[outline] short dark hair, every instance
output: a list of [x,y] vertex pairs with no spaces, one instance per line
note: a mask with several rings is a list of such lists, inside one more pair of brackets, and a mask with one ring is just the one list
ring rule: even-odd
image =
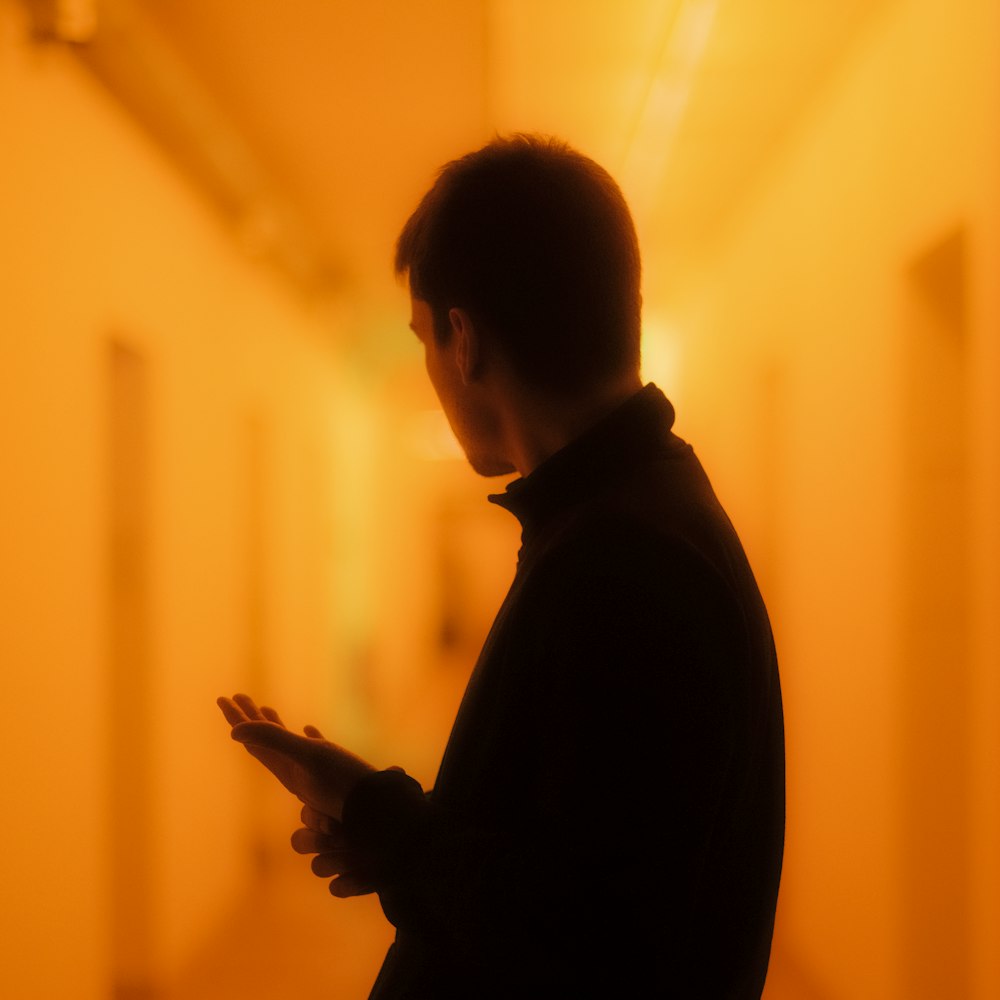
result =
[[621,191],[607,171],[560,140],[539,135],[519,134],[497,138],[481,149],[446,164],[405,225],[396,243],[396,275],[408,274],[411,293],[431,306],[436,336],[443,343],[450,334],[448,309],[461,306],[499,344],[504,356],[525,383],[542,390],[567,394],[592,387],[638,366],[640,345],[640,257],[634,224]]

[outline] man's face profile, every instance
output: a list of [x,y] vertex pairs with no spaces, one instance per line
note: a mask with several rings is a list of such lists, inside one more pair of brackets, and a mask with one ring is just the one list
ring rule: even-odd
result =
[[469,342],[476,335],[471,329],[462,327],[460,320],[456,320],[446,341],[441,344],[435,334],[433,313],[429,304],[411,294],[411,328],[423,346],[427,374],[452,430],[470,464],[478,474],[487,477],[505,475],[515,471],[513,464],[506,455],[497,410],[494,404],[495,391],[490,382],[482,377],[469,353],[476,350]]

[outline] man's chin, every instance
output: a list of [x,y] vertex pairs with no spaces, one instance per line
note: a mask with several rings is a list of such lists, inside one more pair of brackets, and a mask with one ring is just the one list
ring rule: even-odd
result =
[[517,471],[513,464],[506,460],[474,455],[467,455],[469,463],[477,474],[484,477],[491,478],[509,475]]

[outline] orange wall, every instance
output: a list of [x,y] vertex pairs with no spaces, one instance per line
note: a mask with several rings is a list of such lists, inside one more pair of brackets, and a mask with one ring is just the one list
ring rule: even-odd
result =
[[[170,974],[245,889],[250,868],[248,771],[227,740],[213,700],[262,677],[265,696],[299,709],[299,691],[327,692],[338,641],[331,564],[336,457],[333,412],[340,378],[329,324],[239,251],[207,207],[65,49],[31,46],[18,4],[0,3],[0,261],[4,292],[0,306],[0,448],[5,486],[0,493],[0,655],[8,700],[0,881],[7,903],[0,933],[5,982],[15,997],[107,997],[110,989],[108,747],[116,722],[109,714],[108,619],[108,340],[115,335],[147,358],[150,420],[150,687],[144,735],[152,785],[133,789],[138,817],[145,802],[155,824],[147,852],[148,905],[156,926],[150,961],[159,974]],[[247,498],[253,421],[260,425],[257,483],[266,520],[259,539],[263,617],[256,669],[249,666],[251,533]]]

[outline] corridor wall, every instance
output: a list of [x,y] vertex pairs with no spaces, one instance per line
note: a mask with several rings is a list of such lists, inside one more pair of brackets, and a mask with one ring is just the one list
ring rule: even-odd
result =
[[[0,654],[7,702],[0,885],[6,902],[0,936],[6,995],[29,998],[125,996],[171,977],[218,921],[253,889],[255,843],[266,837],[268,803],[228,739],[213,698],[247,687],[301,715],[303,698],[334,706],[339,632],[334,604],[334,411],[341,379],[333,333],[325,315],[242,251],[233,234],[66,48],[32,42],[22,4],[0,2],[0,345],[0,460]],[[282,828],[295,818],[283,802]]]
[[758,565],[779,643],[787,715],[789,831],[772,977],[791,984],[786,996],[840,999],[997,996],[1000,875],[997,862],[1000,696],[998,692],[1000,564],[996,510],[1000,510],[1000,133],[1000,9],[990,0],[897,0],[879,9],[758,176],[734,216],[703,246],[662,307],[684,335],[686,412],[679,430],[697,444]]

